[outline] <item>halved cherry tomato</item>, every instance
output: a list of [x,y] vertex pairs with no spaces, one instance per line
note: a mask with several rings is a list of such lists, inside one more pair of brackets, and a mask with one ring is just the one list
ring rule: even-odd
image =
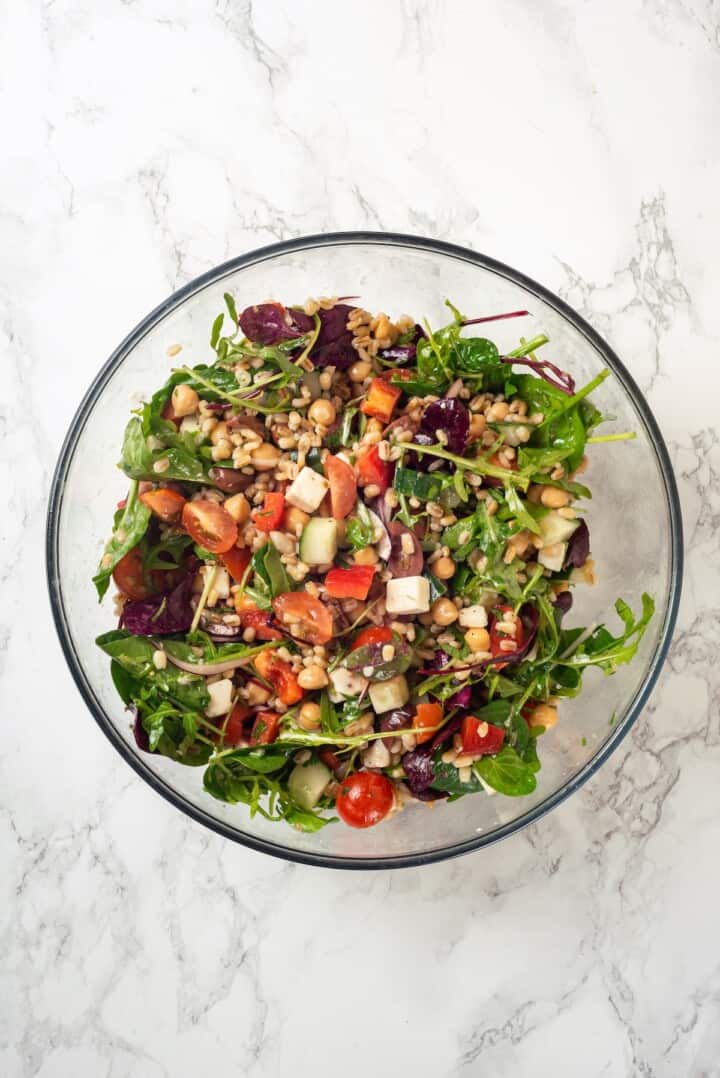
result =
[[265,745],[270,744],[276,740],[278,735],[281,717],[278,713],[270,710],[263,710],[258,712],[249,738],[250,745]]
[[150,579],[146,579],[143,569],[143,560],[141,548],[137,545],[127,553],[118,563],[113,571],[113,578],[119,590],[128,598],[132,600],[142,600],[147,598],[156,591]]
[[280,658],[271,651],[262,651],[254,660],[255,668],[262,678],[270,684],[276,694],[284,704],[289,705],[296,703],[302,698],[304,693],[290,664]]
[[165,522],[171,522],[177,519],[186,503],[186,499],[180,493],[168,488],[159,488],[154,490],[147,491],[139,495],[139,500],[150,509],[158,517]]
[[325,584],[329,595],[335,598],[353,598],[359,600],[366,599],[372,583],[376,567],[358,565],[345,569],[335,568],[326,573]]
[[271,625],[272,617],[271,612],[259,609],[255,603],[244,595],[240,595],[236,600],[235,604],[236,610],[243,628],[254,628],[257,641],[279,640],[284,638],[283,633]]
[[371,772],[356,772],[343,780],[336,798],[336,809],[345,823],[356,828],[366,828],[377,824],[389,814],[394,802],[393,783],[384,775]]
[[196,543],[213,553],[223,554],[236,544],[237,537],[237,525],[228,512],[214,501],[202,499],[186,503],[182,511],[182,526]]
[[390,422],[395,407],[402,393],[401,389],[390,384],[384,378],[376,377],[372,381],[369,387],[366,398],[361,405],[361,411],[365,414],[379,419],[382,423],[386,424]]
[[351,466],[339,457],[328,455],[324,462],[324,470],[329,486],[332,516],[338,520],[344,519],[350,514],[357,500],[357,482],[355,473]]
[[220,556],[222,562],[229,572],[231,576],[236,583],[241,583],[251,559],[251,552],[249,548],[239,548],[234,546]]
[[388,626],[378,626],[376,627],[370,627],[361,631],[355,639],[350,649],[352,651],[364,646],[376,644],[383,644],[391,642],[393,638],[393,632]]
[[[519,650],[523,646],[525,639],[525,632],[522,620],[517,617],[515,636],[511,636],[497,630],[496,625],[504,620],[506,614],[513,614],[513,607],[506,605],[494,608],[489,630],[490,640],[490,651],[493,658],[502,656],[505,652],[501,646],[501,642],[511,640],[514,644],[514,650]],[[496,670],[502,669],[507,663],[499,663],[494,665]]]
[[462,749],[464,753],[475,755],[491,755],[497,753],[502,746],[505,738],[505,730],[501,728],[480,720],[473,716],[466,716],[462,723],[461,732]]
[[237,702],[224,723],[222,738],[222,744],[226,747],[235,747],[245,738],[245,725],[247,721],[252,713],[250,708]]
[[288,628],[292,635],[314,645],[324,644],[330,641],[333,635],[333,618],[329,608],[320,601],[304,592],[289,592],[277,596],[273,601],[273,611],[280,622]]
[[266,493],[265,495],[263,507],[253,510],[252,518],[258,530],[267,533],[276,530],[280,527],[285,511],[285,497],[283,493],[275,491]]
[[[518,463],[516,457],[508,463],[500,459],[498,453],[493,453],[488,460],[488,463],[507,470],[514,471],[518,471]],[[503,481],[499,478],[488,476],[483,476],[483,487],[499,488],[503,486]]]
[[393,462],[380,460],[378,445],[373,445],[370,449],[358,456],[357,464],[359,477],[362,485],[375,485],[379,487],[381,495],[390,487],[393,479],[395,466]]
[[425,732],[416,734],[416,740],[419,745],[433,738],[435,732],[434,728],[438,726],[442,720],[443,714],[441,705],[437,703],[419,703],[417,707],[416,713],[413,718],[412,723],[413,728],[419,730],[428,730]]

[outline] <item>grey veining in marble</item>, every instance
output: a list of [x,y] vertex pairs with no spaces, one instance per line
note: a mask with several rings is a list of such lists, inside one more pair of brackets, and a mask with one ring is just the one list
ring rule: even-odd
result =
[[[0,538],[0,956],[0,1074],[5,1078],[175,1078],[390,1073],[591,1078],[703,1078],[720,1074],[720,956],[717,939],[720,880],[720,507],[718,242],[720,238],[720,6],[716,0],[367,0],[365,4],[309,0],[5,0],[0,77],[4,161],[0,179],[0,471],[4,500]],[[43,570],[43,522],[52,466],[71,415],[98,366],[133,324],[174,288],[233,254],[291,235],[348,227],[420,232],[466,244],[521,268],[565,297],[614,345],[646,393],[668,440],[681,491],[689,551],[685,594],[670,660],[642,719],[596,779],[538,825],[474,857],[418,870],[366,875],[293,867],[232,846],[179,815],[133,776],[93,724],[66,671],[50,622]]]

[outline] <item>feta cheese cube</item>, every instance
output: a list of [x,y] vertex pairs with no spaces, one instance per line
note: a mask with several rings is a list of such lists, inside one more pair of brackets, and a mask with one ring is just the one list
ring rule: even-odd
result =
[[230,709],[232,700],[233,684],[230,679],[223,679],[207,686],[210,697],[210,701],[205,713],[210,718],[220,717],[226,714]]
[[369,690],[369,696],[374,711],[379,714],[402,707],[406,704],[409,698],[409,689],[405,676],[401,674],[386,681],[371,684]]
[[338,702],[346,697],[352,697],[360,695],[368,687],[368,679],[360,674],[340,666],[330,672],[329,677],[331,687],[330,696],[333,702]]
[[421,576],[411,576],[392,580],[387,583],[386,594],[386,609],[389,614],[410,615],[429,612],[430,607],[430,588],[429,581]]
[[538,553],[537,558],[539,564],[553,572],[558,572],[562,571],[568,544],[563,542],[559,542],[548,546],[543,547]]
[[484,606],[476,604],[461,609],[459,615],[459,623],[462,627],[469,628],[483,628],[487,626],[488,622],[487,612]]
[[[216,599],[228,599],[230,592],[230,582],[228,572],[224,567],[215,565],[205,565],[200,569],[203,579],[203,586],[207,583],[208,577],[212,575],[212,582],[210,586],[210,596],[214,591]],[[214,605],[214,603],[208,602],[208,605]]]
[[328,489],[328,481],[309,466],[304,466],[286,492],[286,501],[305,512],[312,513],[319,507]]

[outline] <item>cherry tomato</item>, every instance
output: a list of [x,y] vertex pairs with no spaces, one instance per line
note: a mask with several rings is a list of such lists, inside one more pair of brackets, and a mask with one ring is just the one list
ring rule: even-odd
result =
[[270,710],[263,710],[258,712],[252,728],[249,741],[251,745],[265,745],[270,744],[276,740],[278,735],[281,717],[278,713]]
[[262,678],[271,685],[275,693],[284,704],[289,705],[296,703],[303,697],[303,690],[300,686],[291,665],[277,656],[271,651],[265,651],[257,655],[254,661],[255,668]]
[[113,571],[113,579],[119,590],[128,598],[132,600],[143,600],[155,593],[156,589],[151,581],[145,577],[143,569],[143,559],[140,546],[136,546],[125,555],[118,563]]
[[235,545],[237,538],[237,525],[228,512],[214,501],[206,500],[198,500],[185,503],[182,512],[182,526],[195,542],[212,553],[221,554],[226,552]]
[[[493,453],[488,460],[488,463],[506,470],[514,471],[518,471],[518,463],[516,458],[507,463],[499,459],[498,453]],[[503,481],[498,478],[490,476],[483,476],[483,487],[499,488],[504,486]]]
[[285,498],[282,492],[269,492],[265,494],[263,507],[253,510],[252,518],[258,530],[267,533],[276,530],[280,527],[285,511]]
[[[511,640],[514,644],[514,650],[519,650],[523,646],[525,639],[525,632],[522,620],[518,616],[516,624],[516,633],[514,637],[498,631],[496,627],[498,623],[503,621],[506,615],[513,613],[513,608],[507,604],[494,609],[489,631],[490,639],[490,651],[493,658],[504,656],[505,652],[501,646],[501,642]],[[495,669],[499,670],[506,666],[506,662],[495,664]]]
[[358,565],[345,569],[335,568],[326,573],[325,584],[329,595],[335,598],[353,598],[359,600],[366,599],[372,583],[375,571],[375,566],[362,566]]
[[394,799],[393,783],[384,775],[371,772],[356,772],[343,780],[336,799],[336,808],[343,821],[350,826],[358,828],[366,828],[375,825],[385,818],[393,807]]
[[333,635],[333,618],[329,609],[319,599],[312,597],[305,592],[289,592],[277,596],[273,602],[273,610],[281,623],[289,629],[291,635],[314,645],[324,644],[330,641]]
[[393,478],[395,466],[392,462],[380,460],[378,445],[373,445],[370,449],[358,456],[357,464],[359,477],[363,486],[374,485],[379,486],[381,495],[390,487]]
[[165,522],[172,522],[178,518],[186,502],[185,498],[177,492],[168,488],[159,488],[154,490],[147,491],[139,495],[139,500],[149,508],[158,517]]
[[235,607],[243,628],[255,628],[256,639],[260,641],[279,640],[284,638],[282,632],[271,625],[272,617],[271,612],[260,610],[253,601],[241,594],[236,600]]
[[222,562],[229,572],[231,576],[236,583],[241,583],[251,559],[251,552],[249,548],[239,548],[234,546],[220,556]]
[[391,642],[393,638],[392,630],[386,626],[368,627],[361,631],[355,639],[350,649],[352,651],[364,646],[376,644],[383,644]]
[[417,707],[416,713],[412,721],[413,728],[420,731],[427,730],[427,732],[420,732],[416,734],[416,740],[419,745],[433,738],[435,732],[434,728],[438,726],[442,720],[443,714],[441,705],[437,703],[419,703]]
[[384,379],[380,377],[375,377],[370,384],[366,397],[361,406],[361,411],[365,414],[376,418],[385,424],[389,423],[393,412],[402,392],[399,388],[390,384]]
[[355,505],[357,498],[357,482],[354,470],[341,458],[328,455],[324,462],[324,471],[329,484],[330,499],[332,516],[338,520],[345,519],[351,512]]
[[475,755],[489,755],[496,754],[502,746],[505,738],[505,730],[501,728],[480,720],[473,716],[466,716],[462,723],[461,732],[462,749],[464,753]]
[[250,708],[240,703],[236,703],[226,720],[224,724],[222,736],[222,744],[226,747],[236,747],[245,737],[245,724],[252,713]]

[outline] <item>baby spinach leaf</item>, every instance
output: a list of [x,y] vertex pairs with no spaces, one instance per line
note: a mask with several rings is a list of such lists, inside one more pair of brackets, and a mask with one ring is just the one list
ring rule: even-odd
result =
[[501,389],[508,373],[508,369],[501,359],[496,345],[490,340],[483,338],[460,338],[454,345],[450,357],[455,373],[462,377],[466,375],[476,376],[475,384],[477,391],[496,391]]
[[482,789],[482,785],[473,771],[466,782],[461,781],[458,770],[452,763],[442,763],[442,748],[436,752],[433,762],[434,777],[431,784],[432,788],[449,793],[449,800],[453,801],[465,795],[478,792]]
[[138,490],[139,484],[134,479],[130,484],[125,507],[117,521],[112,535],[105,547],[98,570],[93,579],[100,601],[105,596],[113,570],[121,559],[140,542],[146,532],[151,516],[151,510],[139,501]]
[[474,764],[474,771],[492,788],[508,796],[523,796],[532,793],[536,787],[536,780],[532,766],[524,761],[518,752],[511,746],[506,744],[496,755],[483,757]]

